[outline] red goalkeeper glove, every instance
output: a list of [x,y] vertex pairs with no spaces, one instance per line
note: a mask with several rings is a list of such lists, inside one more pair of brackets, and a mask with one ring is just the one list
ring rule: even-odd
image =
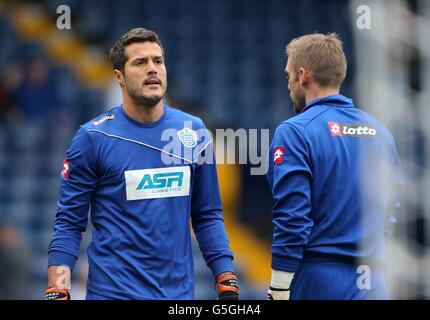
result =
[[218,300],[238,300],[239,298],[239,286],[237,278],[235,274],[231,272],[224,272],[217,276],[216,281],[216,288],[218,295]]
[[70,294],[68,290],[64,289],[60,289],[52,287],[50,287],[46,289],[45,294],[45,300],[70,300]]

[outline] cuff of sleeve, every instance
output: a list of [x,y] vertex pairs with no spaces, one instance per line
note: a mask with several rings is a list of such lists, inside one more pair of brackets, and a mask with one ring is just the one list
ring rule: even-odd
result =
[[273,269],[283,271],[295,273],[297,271],[300,261],[299,259],[287,258],[274,255],[272,255],[272,262],[271,266]]
[[210,264],[210,268],[215,278],[220,274],[224,272],[234,272],[233,270],[232,259],[229,257],[223,257],[215,260]]
[[64,252],[58,251],[50,251],[48,257],[48,266],[52,266],[67,265],[70,269],[72,271],[75,265],[77,259],[78,258],[73,255]]

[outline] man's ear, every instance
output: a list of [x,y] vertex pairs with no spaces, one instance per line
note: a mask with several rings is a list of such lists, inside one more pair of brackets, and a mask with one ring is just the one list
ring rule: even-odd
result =
[[299,70],[298,74],[299,80],[300,85],[303,86],[307,85],[309,81],[310,75],[309,71],[301,67]]
[[114,76],[117,81],[121,87],[125,87],[125,83],[124,76],[122,72],[123,71],[121,71],[117,69],[115,69],[114,72]]

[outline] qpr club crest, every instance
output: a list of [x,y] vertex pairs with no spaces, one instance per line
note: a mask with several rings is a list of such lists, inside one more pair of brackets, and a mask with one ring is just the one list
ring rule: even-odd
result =
[[196,146],[197,145],[197,141],[198,139],[196,131],[193,130],[185,127],[183,129],[178,131],[177,133],[179,138],[184,146],[190,148],[192,148]]

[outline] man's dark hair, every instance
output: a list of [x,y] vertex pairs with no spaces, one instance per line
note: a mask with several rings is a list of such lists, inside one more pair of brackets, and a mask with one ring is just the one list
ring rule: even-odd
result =
[[162,46],[161,42],[158,36],[154,31],[148,30],[144,28],[134,28],[123,35],[113,46],[110,51],[110,59],[113,69],[117,69],[124,73],[124,67],[126,62],[128,58],[125,54],[125,48],[132,43],[151,42],[157,43],[160,47],[164,56],[164,50]]

